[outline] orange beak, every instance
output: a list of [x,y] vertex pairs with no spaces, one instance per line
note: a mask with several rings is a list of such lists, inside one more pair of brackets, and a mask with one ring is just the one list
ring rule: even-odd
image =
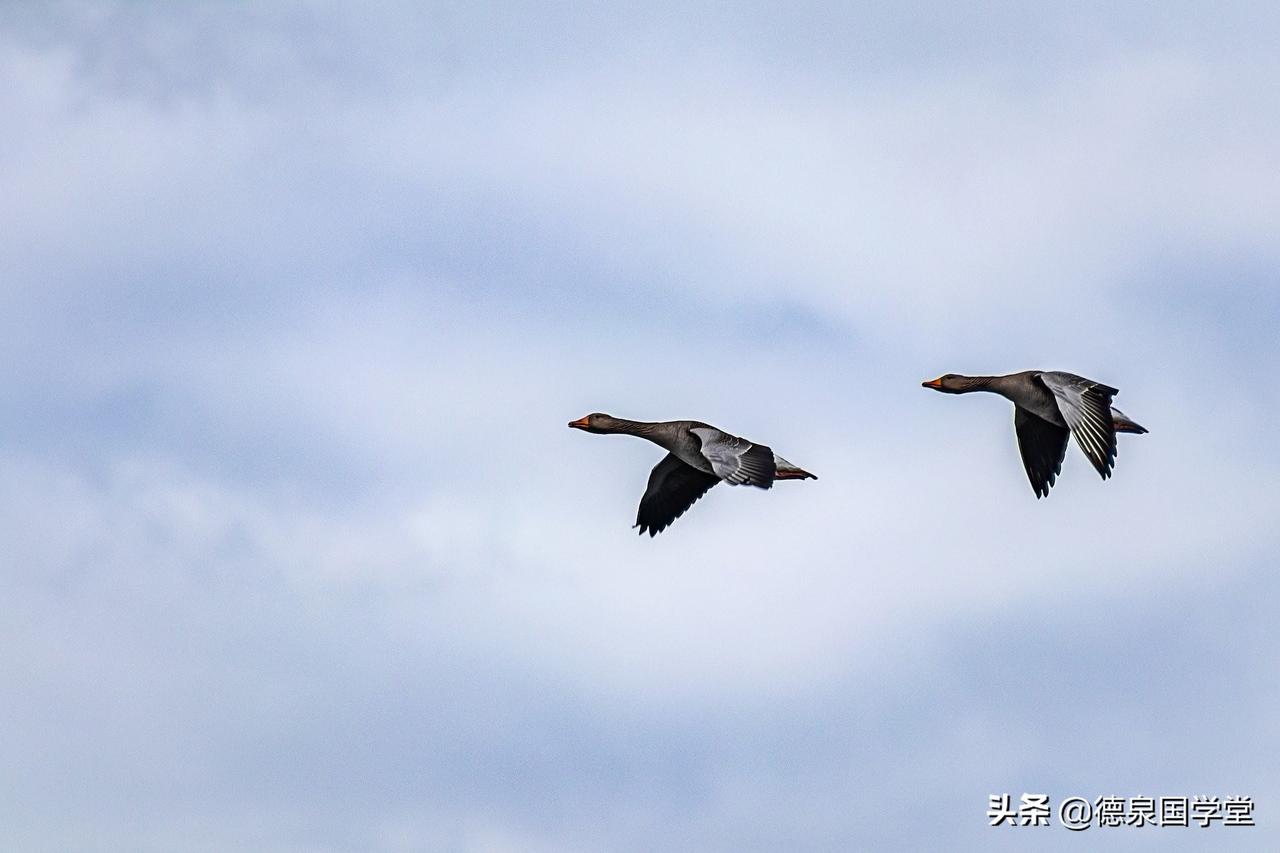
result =
[[938,389],[942,387],[942,379],[940,376],[939,378],[929,381],[922,382],[922,387],[926,387],[931,388]]
[[582,429],[584,430],[588,428],[588,417],[585,416],[577,420],[569,422],[568,426],[572,428]]

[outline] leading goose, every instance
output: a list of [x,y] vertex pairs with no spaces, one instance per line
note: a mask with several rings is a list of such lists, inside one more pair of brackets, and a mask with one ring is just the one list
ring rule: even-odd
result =
[[1120,392],[1115,388],[1065,372],[1032,370],[1001,376],[970,376],[947,374],[921,385],[946,393],[960,394],[978,391],[994,392],[1013,402],[1015,406],[1015,428],[1024,467],[1037,498],[1047,496],[1061,468],[1070,435],[1074,434],[1078,445],[1104,480],[1110,476],[1116,455],[1116,432],[1140,434],[1149,432],[1111,405],[1112,397]]
[[700,421],[637,422],[599,413],[593,413],[567,424],[572,428],[598,434],[628,434],[647,439],[667,450],[667,455],[652,469],[646,490],[640,501],[636,524],[641,535],[647,532],[652,537],[667,527],[713,486],[722,481],[735,485],[747,484],[769,490],[775,480],[816,479],[815,475],[793,465],[775,454],[771,448],[729,434]]

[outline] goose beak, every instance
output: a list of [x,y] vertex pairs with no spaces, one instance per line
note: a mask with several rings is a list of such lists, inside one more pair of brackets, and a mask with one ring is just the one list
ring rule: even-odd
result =
[[568,425],[571,428],[581,429],[586,430],[588,427],[588,417],[585,416],[577,420],[569,422]]
[[942,378],[940,377],[936,379],[922,382],[922,387],[938,389],[942,388]]

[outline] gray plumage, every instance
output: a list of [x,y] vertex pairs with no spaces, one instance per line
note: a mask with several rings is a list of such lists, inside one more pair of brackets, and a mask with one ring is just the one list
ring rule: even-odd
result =
[[746,440],[699,421],[636,422],[596,412],[568,424],[573,428],[599,434],[627,434],[646,438],[669,452],[652,470],[638,509],[636,524],[641,534],[648,532],[651,537],[665,529],[713,486],[722,481],[734,485],[750,485],[769,490],[777,479],[817,479],[813,475],[779,457],[767,446]]
[[1060,471],[1070,436],[1074,435],[1077,444],[1104,480],[1111,476],[1117,451],[1116,434],[1122,432],[1140,434],[1148,431],[1111,405],[1112,398],[1119,393],[1117,389],[1073,374],[1056,371],[1025,371],[1003,376],[969,376],[947,374],[922,385],[947,393],[961,394],[976,391],[989,391],[1009,399],[1015,405],[1015,427],[1024,468],[1037,498],[1047,496]]

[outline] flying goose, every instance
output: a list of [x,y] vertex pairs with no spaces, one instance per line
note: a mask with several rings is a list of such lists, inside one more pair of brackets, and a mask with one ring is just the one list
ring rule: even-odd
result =
[[769,490],[775,480],[816,479],[814,475],[791,464],[764,445],[754,443],[699,421],[636,422],[600,413],[593,413],[567,424],[572,428],[598,434],[628,434],[647,439],[667,450],[667,455],[652,469],[646,490],[640,502],[635,526],[642,536],[646,531],[652,537],[666,528],[720,480],[733,485],[750,485]]
[[1009,399],[1015,406],[1014,422],[1023,464],[1037,498],[1047,496],[1061,468],[1070,435],[1074,434],[1078,445],[1104,480],[1110,476],[1116,455],[1116,432],[1140,434],[1149,432],[1111,405],[1112,397],[1118,393],[1117,389],[1070,373],[1032,370],[1001,376],[970,376],[947,374],[921,385],[946,393],[959,394],[987,390]]

